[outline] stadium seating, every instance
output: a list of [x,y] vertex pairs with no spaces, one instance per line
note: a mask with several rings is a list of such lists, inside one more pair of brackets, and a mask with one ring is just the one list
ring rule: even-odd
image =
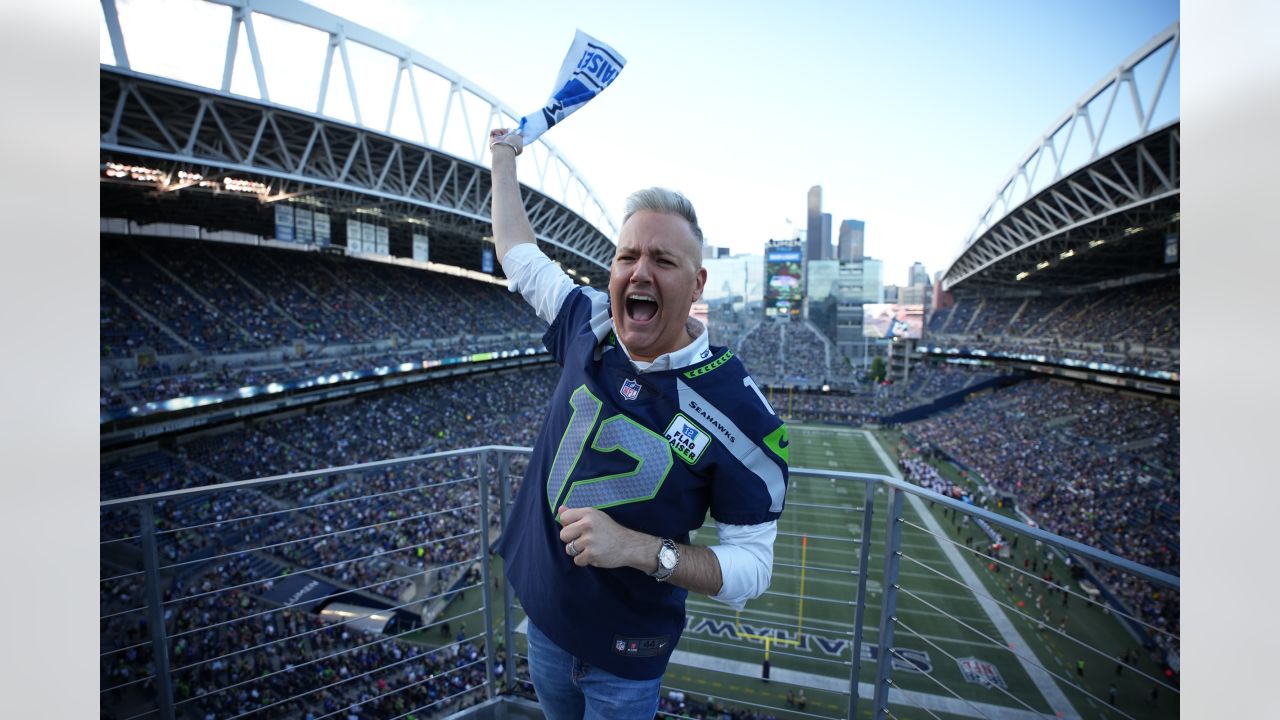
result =
[[[174,579],[165,596],[176,702],[192,708],[195,716],[230,716],[275,703],[283,715],[323,706],[328,713],[356,702],[370,709],[370,717],[418,707],[485,684],[484,664],[474,662],[483,645],[475,638],[461,638],[445,652],[424,653],[419,646],[393,640],[379,643],[372,633],[327,624],[309,613],[278,609],[262,597],[276,578],[295,568],[319,568],[308,573],[336,586],[400,601],[412,584],[408,578],[430,568],[448,568],[479,556],[475,486],[461,479],[475,476],[476,467],[458,460],[429,469],[379,471],[357,479],[342,475],[220,495],[216,501],[200,495],[156,507],[159,560]],[[315,409],[136,454],[103,458],[103,499],[488,444],[530,445],[556,377],[552,368],[442,382]],[[130,707],[152,692],[149,646],[138,575],[121,572],[122,559],[138,552],[137,512],[116,511],[103,513],[102,688],[110,688],[102,707]],[[272,640],[302,634],[285,649]],[[283,672],[289,665],[308,666],[306,673]]]
[[108,411],[189,395],[224,392],[247,386],[478,352],[532,346],[545,328],[524,302],[499,286],[439,273],[313,253],[217,243],[103,236],[101,247],[101,410]]
[[[1178,405],[1172,401],[1144,398],[1062,382],[1032,380],[970,400],[956,409],[904,427],[917,442],[936,447],[973,470],[998,493],[1011,498],[1044,529],[1146,565],[1177,574],[1179,565]],[[1177,603],[1151,587],[1130,578],[1114,588],[1145,622],[1177,634]],[[1109,573],[1110,580],[1118,580],[1119,573]]]
[[748,330],[737,351],[749,371],[759,382],[767,384],[788,384],[819,385],[832,379],[829,345],[817,329],[807,321],[791,322],[765,321]]
[[1042,296],[1025,298],[961,297],[953,306],[936,311],[929,321],[925,341],[936,345],[999,352],[1025,353],[1090,362],[1104,362],[1136,369],[1179,372],[1179,279],[1174,277],[1092,292],[1061,296]]

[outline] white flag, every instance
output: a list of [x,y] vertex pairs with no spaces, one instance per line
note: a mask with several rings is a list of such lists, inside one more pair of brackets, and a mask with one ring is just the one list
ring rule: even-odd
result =
[[613,82],[625,64],[625,59],[611,47],[578,30],[558,75],[552,96],[544,108],[521,119],[518,131],[523,137],[526,147],[547,130],[580,108]]

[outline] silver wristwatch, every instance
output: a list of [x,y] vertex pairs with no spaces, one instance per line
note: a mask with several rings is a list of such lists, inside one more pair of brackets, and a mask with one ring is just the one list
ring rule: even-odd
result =
[[657,581],[662,582],[668,580],[674,572],[680,560],[680,553],[677,545],[672,539],[664,538],[657,554],[657,569],[652,575]]

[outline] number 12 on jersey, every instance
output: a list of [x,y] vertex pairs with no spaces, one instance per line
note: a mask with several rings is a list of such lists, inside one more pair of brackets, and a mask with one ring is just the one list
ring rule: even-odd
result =
[[[603,404],[584,384],[578,387],[569,398],[572,414],[561,439],[547,478],[546,497],[553,515],[559,506],[604,508],[652,499],[657,494],[673,465],[672,453],[666,438],[621,414],[615,414],[596,425]],[[592,452],[603,454],[621,452],[633,459],[636,464],[630,471],[569,481],[582,458],[590,438]],[[589,469],[600,464],[588,454],[583,467]]]

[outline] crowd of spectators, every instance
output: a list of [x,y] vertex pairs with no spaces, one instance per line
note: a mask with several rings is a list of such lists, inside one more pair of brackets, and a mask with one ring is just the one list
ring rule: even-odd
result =
[[[271,717],[303,718],[342,712],[345,717],[387,717],[421,708],[426,716],[449,707],[442,702],[484,686],[483,639],[460,634],[453,642],[433,650],[403,639],[405,632],[381,635],[348,622],[331,623],[298,608],[277,608],[257,596],[273,584],[250,559],[224,560],[197,577],[176,580],[164,593],[169,667],[174,701],[180,717],[231,717],[255,711]],[[122,717],[145,706],[156,685],[146,622],[128,615],[111,619],[102,634],[123,649],[105,654],[102,659],[103,717]]]
[[245,386],[310,378],[325,374],[490,351],[513,350],[534,346],[545,328],[524,302],[498,285],[438,273],[323,254],[203,242],[104,236],[101,243],[100,340],[102,363],[100,401],[103,411],[198,394],[226,392]]
[[[1139,563],[1176,574],[1179,566],[1179,480],[1177,462],[1169,462],[1170,453],[1177,453],[1178,409],[1174,403],[1050,380],[1031,380],[970,400],[958,408],[905,427],[918,442],[935,447],[977,472],[996,492],[1011,498],[1045,530],[1106,550]],[[1178,628],[1178,599],[1130,575],[1108,568],[1098,568],[1102,576],[1140,618],[1172,635],[1158,635],[1158,642],[1175,645]]]
[[[708,696],[704,702],[682,691],[670,691],[660,697],[658,710],[654,720],[664,720],[668,718],[686,718],[694,720],[775,720],[776,716],[772,713],[762,712],[752,708],[741,708],[731,704],[726,704],[723,699]],[[791,692],[791,699],[788,704],[802,711],[806,709],[807,702],[801,689],[799,705],[795,699],[795,692]]]
[[1180,338],[1179,281],[1174,277],[1099,291],[1061,296],[1041,296],[1024,298],[962,297],[951,307],[936,310],[930,319],[925,340],[939,345],[1004,352],[1042,354],[1057,359],[1067,358],[1085,362],[1102,362],[1144,370],[1178,371]]
[[777,322],[760,322],[747,330],[734,350],[749,372],[759,378],[761,370],[775,368],[782,360],[782,324]]
[[827,343],[816,328],[807,321],[782,322],[765,320],[748,331],[736,351],[753,377],[764,384],[787,384],[820,385],[834,377],[830,367],[830,354]]
[[[304,703],[287,699],[349,677],[348,690],[315,690],[303,698],[306,708],[335,711],[355,702],[374,718],[395,708],[412,709],[484,683],[483,648],[468,639],[455,644],[465,663],[448,654],[428,654],[418,645],[376,637],[353,628],[332,629],[311,613],[279,608],[262,595],[283,575],[303,573],[342,589],[379,596],[400,607],[406,598],[447,591],[442,580],[465,576],[459,568],[480,560],[478,469],[473,458],[452,459],[335,474],[318,481],[301,481],[195,496],[156,507],[157,543],[164,576],[171,665],[174,671],[176,698],[200,709],[193,717],[233,715],[280,702],[272,711],[302,718]],[[324,406],[174,443],[139,454],[103,459],[103,498],[182,488],[489,444],[530,445],[557,374],[548,367],[450,380]],[[145,701],[154,690],[147,640],[141,579],[133,565],[140,543],[136,510],[103,512],[103,688],[123,686],[103,695],[104,718]],[[435,568],[437,584],[428,588],[424,573]],[[490,498],[491,528],[497,519],[496,496]],[[307,632],[307,640],[283,640]]]

